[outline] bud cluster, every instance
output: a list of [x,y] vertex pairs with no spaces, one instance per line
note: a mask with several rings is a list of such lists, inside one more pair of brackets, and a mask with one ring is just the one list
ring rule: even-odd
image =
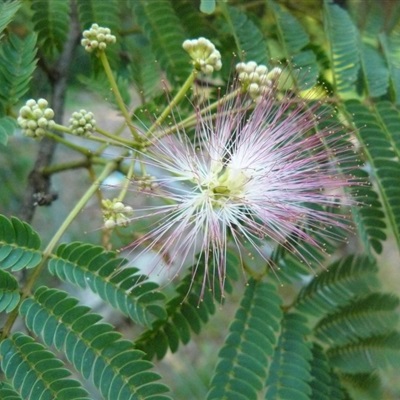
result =
[[89,136],[95,130],[96,124],[93,113],[82,109],[78,112],[74,112],[71,116],[69,123],[69,127],[73,134],[80,136]]
[[83,37],[84,37],[81,41],[81,45],[84,46],[86,51],[90,53],[97,49],[102,51],[106,49],[107,44],[112,44],[116,42],[116,37],[111,34],[111,29],[104,27],[99,27],[99,24],[94,23],[89,30],[85,30],[83,33]]
[[238,78],[243,88],[253,99],[257,99],[269,92],[280,76],[282,71],[278,66],[269,71],[267,67],[261,64],[259,66],[254,60],[246,63],[242,62],[236,65],[236,70],[238,74]]
[[140,190],[153,190],[158,187],[158,183],[155,181],[156,177],[155,176],[147,175],[142,175],[144,176],[136,177],[135,176],[135,180]]
[[192,63],[195,69],[202,72],[206,74],[210,74],[221,69],[222,65],[220,52],[216,49],[213,43],[204,37],[199,37],[201,38],[190,40],[185,40],[182,45],[185,51],[189,54],[192,59]]
[[37,102],[33,99],[28,100],[25,105],[20,109],[19,114],[17,121],[19,125],[22,129],[24,134],[29,137],[40,138],[44,136],[46,129],[51,129],[55,123],[53,119],[54,117],[54,111],[50,108],[48,108],[48,104],[47,100],[41,98]]
[[111,229],[117,226],[127,226],[129,222],[128,216],[133,213],[133,209],[129,206],[125,206],[122,202],[117,199],[109,200],[111,199],[103,199],[102,201],[103,211],[104,225],[106,229]]

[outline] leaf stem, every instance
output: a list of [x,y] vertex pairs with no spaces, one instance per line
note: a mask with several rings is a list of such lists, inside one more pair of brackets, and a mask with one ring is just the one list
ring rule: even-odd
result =
[[148,130],[145,136],[149,137],[164,121],[171,112],[174,107],[182,100],[188,91],[191,87],[196,78],[198,72],[197,70],[193,70],[181,88],[162,113]]
[[127,125],[130,130],[132,135],[137,141],[141,138],[138,133],[134,127],[131,122],[131,118],[122,98],[122,97],[115,79],[112,71],[107,57],[104,51],[99,51],[99,56],[106,74],[116,99],[117,104],[123,115],[125,119]]

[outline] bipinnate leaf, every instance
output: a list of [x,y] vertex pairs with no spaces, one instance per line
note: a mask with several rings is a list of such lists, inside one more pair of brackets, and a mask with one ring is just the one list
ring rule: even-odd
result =
[[71,374],[64,366],[63,362],[41,344],[35,342],[33,338],[22,333],[17,332],[0,343],[0,353],[1,367],[7,379],[11,384],[13,388],[23,399],[64,400],[91,400],[88,394],[78,381],[71,379]]
[[156,283],[148,281],[148,277],[140,273],[138,269],[125,267],[127,260],[116,257],[115,253],[103,251],[103,247],[77,242],[66,245],[61,245],[57,250],[56,256],[49,263],[49,271],[64,281],[69,282],[83,289],[88,288],[101,297],[104,301],[130,318],[138,324],[150,327],[155,320],[166,318],[165,310],[160,303],[164,298]]
[[315,316],[322,316],[336,309],[349,303],[355,297],[371,291],[378,287],[377,267],[375,262],[369,258],[365,257],[359,257],[349,256],[335,262],[313,279],[299,294],[295,307],[296,310]]
[[258,399],[258,394],[263,389],[269,365],[278,337],[282,315],[280,305],[281,301],[274,285],[260,281],[250,280],[239,308],[230,327],[228,336],[219,354],[219,359],[207,398],[211,400],[234,398]]
[[121,334],[117,333],[114,327],[108,324],[99,322],[101,318],[99,315],[92,313],[88,307],[78,305],[78,301],[62,291],[39,287],[33,297],[25,300],[21,305],[20,312],[25,319],[27,327],[42,339],[47,346],[53,346],[59,351],[63,352],[67,359],[84,379],[90,379],[100,392],[104,399],[117,400],[151,399],[164,400],[169,398],[162,394],[168,391],[168,387],[156,382],[160,377],[149,370],[154,366],[148,361],[143,360],[143,353],[135,349],[130,341],[122,339]]
[[42,258],[42,253],[38,250],[41,243],[38,234],[26,223],[14,217],[10,219],[0,214],[0,269],[10,269],[14,271],[20,270],[24,268],[32,268],[38,265]]

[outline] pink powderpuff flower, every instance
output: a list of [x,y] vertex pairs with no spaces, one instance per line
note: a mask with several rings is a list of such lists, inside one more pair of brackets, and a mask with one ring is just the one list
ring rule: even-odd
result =
[[152,250],[168,262],[178,264],[179,270],[185,261],[194,266],[194,274],[200,266],[200,255],[204,255],[204,274],[203,291],[211,275],[217,276],[222,290],[225,278],[227,249],[230,243],[236,245],[241,259],[250,247],[269,263],[265,248],[266,244],[273,246],[279,243],[309,263],[307,257],[294,249],[294,240],[298,245],[305,242],[321,247],[305,227],[323,231],[325,226],[346,226],[346,221],[335,213],[327,211],[330,206],[337,207],[351,202],[344,194],[343,188],[352,184],[352,178],[338,172],[337,166],[345,149],[332,129],[315,130],[317,122],[325,116],[320,114],[319,105],[308,104],[303,100],[286,95],[278,101],[272,91],[255,103],[242,94],[230,96],[231,100],[221,99],[216,115],[204,114],[197,110],[197,124],[193,138],[189,138],[186,132],[179,128],[172,134],[154,136],[153,145],[143,155],[143,162],[147,163],[152,175],[152,189],[147,191],[148,196],[158,199],[155,203],[136,211],[132,220],[155,217],[157,222],[150,226],[149,232],[131,244],[137,250],[140,245],[143,253]]

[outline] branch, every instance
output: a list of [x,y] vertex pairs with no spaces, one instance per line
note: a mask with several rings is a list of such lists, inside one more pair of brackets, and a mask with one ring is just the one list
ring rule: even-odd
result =
[[[38,65],[46,65],[45,72],[52,86],[51,100],[51,104],[56,116],[55,120],[60,123],[63,118],[66,88],[69,68],[73,59],[75,50],[79,43],[81,32],[78,19],[76,1],[72,0],[71,1],[70,30],[62,53],[56,63],[50,69],[44,61]],[[41,205],[50,205],[56,197],[50,190],[51,184],[50,177],[43,174],[43,170],[51,164],[57,143],[52,139],[48,138],[44,138],[41,143],[34,166],[28,177],[27,187],[19,215],[20,218],[28,222],[32,220],[37,202],[38,197],[49,200],[39,204]]]

